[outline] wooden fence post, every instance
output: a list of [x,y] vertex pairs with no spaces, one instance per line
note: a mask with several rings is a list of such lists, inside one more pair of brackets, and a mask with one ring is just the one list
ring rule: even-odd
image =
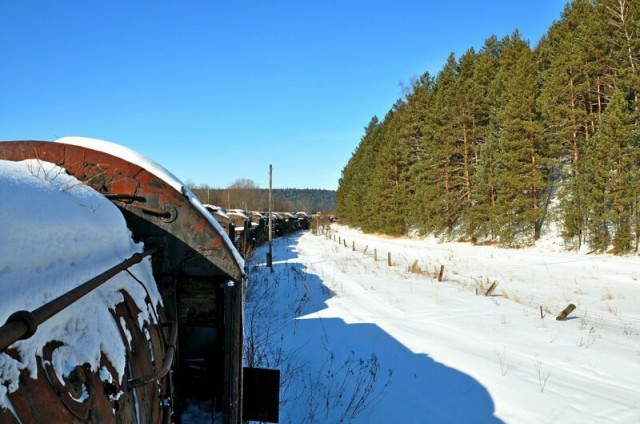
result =
[[374,261],[377,261],[377,248],[374,248]]
[[440,271],[438,277],[438,282],[442,282],[444,273],[444,269],[445,269],[444,265],[441,265]]
[[497,286],[498,284],[497,280],[496,282],[495,280],[488,289],[485,294],[485,296],[490,296],[493,292]]
[[388,266],[391,267],[392,265],[391,257],[391,253],[389,251],[388,254]]
[[561,314],[556,317],[556,320],[564,321],[570,313],[574,311],[576,307],[574,304],[569,304],[561,313]]

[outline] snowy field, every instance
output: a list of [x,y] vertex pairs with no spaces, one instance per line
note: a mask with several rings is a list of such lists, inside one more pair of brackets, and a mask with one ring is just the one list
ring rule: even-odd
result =
[[[516,250],[474,246],[463,243],[441,243],[434,239],[393,239],[366,235],[335,223],[329,232],[319,235],[308,232],[275,240],[273,272],[265,267],[266,247],[259,249],[248,264],[250,276],[245,313],[245,350],[248,364],[282,369],[281,422],[286,423],[551,423],[639,423],[640,415],[640,258],[553,252],[553,246]],[[564,322],[554,319],[571,302],[577,307]],[[492,282],[499,283],[492,295],[483,296]],[[438,273],[444,264],[443,282],[438,282]]]

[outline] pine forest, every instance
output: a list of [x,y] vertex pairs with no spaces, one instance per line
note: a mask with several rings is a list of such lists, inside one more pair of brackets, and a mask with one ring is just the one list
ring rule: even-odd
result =
[[365,129],[363,137],[342,172],[337,195],[337,211],[341,219],[366,231],[392,235],[415,234],[517,247],[530,245],[540,238],[544,229],[553,228],[564,240],[566,248],[616,253],[639,252],[640,230],[640,1],[620,0],[576,0],[568,3],[560,17],[533,49],[517,30],[501,39],[492,35],[477,52],[473,47],[457,58],[452,53],[436,77],[426,72],[414,81],[404,97],[396,102],[382,120],[374,116]]

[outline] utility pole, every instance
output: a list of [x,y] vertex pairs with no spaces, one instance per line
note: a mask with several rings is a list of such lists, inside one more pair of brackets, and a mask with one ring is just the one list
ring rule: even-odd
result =
[[269,184],[268,213],[269,213],[268,218],[268,230],[269,250],[267,256],[267,266],[272,269],[272,166],[270,163],[269,168]]

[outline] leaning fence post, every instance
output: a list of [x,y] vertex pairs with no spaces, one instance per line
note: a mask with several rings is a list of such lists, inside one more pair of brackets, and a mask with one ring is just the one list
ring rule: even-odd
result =
[[445,269],[444,265],[441,265],[440,271],[438,277],[438,282],[442,282],[444,273],[444,269]]
[[573,304],[569,304],[561,313],[561,314],[556,317],[556,320],[564,321],[569,314],[575,310],[576,306]]
[[497,286],[498,285],[498,281],[494,281],[491,285],[487,290],[485,294],[485,296],[490,296],[493,292]]

